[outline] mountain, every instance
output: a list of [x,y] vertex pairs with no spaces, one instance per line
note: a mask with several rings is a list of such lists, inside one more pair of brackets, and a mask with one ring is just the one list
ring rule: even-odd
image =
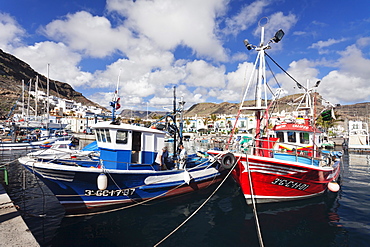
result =
[[[195,104],[185,111],[184,116],[187,117],[197,116],[200,117],[208,117],[213,114],[218,115],[236,115],[240,106],[240,103],[232,103],[224,102],[222,103],[201,103]],[[366,102],[367,103],[359,103],[351,105],[337,105],[334,109],[335,113],[338,117],[337,119],[340,125],[344,120],[354,120],[367,121],[369,117],[370,103]],[[279,103],[272,107],[275,112],[277,111],[280,112],[284,110],[286,112],[290,112],[296,109],[296,106],[291,105],[293,101],[303,94],[295,94],[293,95],[285,96],[279,100]],[[162,116],[166,114],[166,112],[156,112],[136,111],[128,109],[124,109],[120,114],[121,117],[126,118],[133,118],[146,119],[148,114],[150,119],[156,116]],[[325,108],[321,103],[321,97],[318,93],[317,98],[316,109],[317,115]],[[243,105],[251,105],[255,102],[251,101],[246,101]],[[252,114],[252,111],[243,111],[243,113],[248,114]]]
[[[39,84],[38,89],[46,92],[47,86],[47,78],[33,70],[29,65],[12,55],[4,52],[0,48],[0,94],[3,98],[0,102],[0,116],[6,116],[22,93],[22,81],[23,79],[26,86],[31,79],[32,81],[32,90],[34,90],[34,83],[37,75],[39,79]],[[65,99],[73,100],[81,103],[85,105],[89,105],[99,107],[105,109],[99,105],[87,99],[80,93],[74,90],[69,84],[49,79],[49,94]]]
[[[33,83],[38,75],[39,80],[39,90],[46,91],[47,78],[33,70],[29,65],[12,55],[4,52],[0,48],[0,96],[2,99],[0,102],[0,117],[8,114],[15,103],[20,97],[22,90],[22,80],[27,84],[31,78]],[[192,105],[189,109],[185,111],[185,117],[196,116],[203,117],[207,117],[214,114],[236,115],[239,108],[239,104],[224,102],[222,103],[200,103]],[[62,82],[53,80],[49,80],[50,95],[79,102],[85,105],[90,105],[106,109],[91,101],[86,98],[80,93],[74,90],[69,84]],[[350,105],[342,105],[335,108],[336,114],[341,116],[340,119],[356,120],[367,121],[369,117],[370,103],[367,102]],[[151,118],[163,116],[167,112],[159,112],[133,111],[129,109],[125,109],[121,111],[120,116],[126,118],[138,118],[142,119]],[[288,104],[301,95],[297,94],[284,97],[279,100],[280,103],[275,106],[277,111],[292,111],[293,107]],[[323,109],[321,103],[318,103],[317,106],[317,113]],[[248,101],[244,104],[252,104],[254,101]],[[34,82],[30,87],[34,88]],[[321,98],[318,94],[318,99]],[[320,100],[316,101],[321,102]]]

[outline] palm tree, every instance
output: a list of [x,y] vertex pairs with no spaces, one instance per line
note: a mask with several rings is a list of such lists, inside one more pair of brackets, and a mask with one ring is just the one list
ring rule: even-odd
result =
[[[334,119],[333,117],[321,114],[320,115],[316,120],[316,126],[320,126],[321,127],[326,131],[328,131],[329,128],[333,127],[338,123],[336,122],[344,121],[339,117],[342,116],[335,111],[334,112]],[[333,111],[332,109],[331,111]]]

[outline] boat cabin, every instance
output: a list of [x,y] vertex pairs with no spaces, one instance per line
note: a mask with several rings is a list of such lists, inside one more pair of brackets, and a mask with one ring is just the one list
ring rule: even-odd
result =
[[312,148],[314,143],[314,138],[316,144],[320,146],[322,141],[320,137],[321,132],[310,125],[305,124],[289,123],[281,123],[283,124],[276,125],[273,129],[275,133],[275,137],[279,139],[278,143],[284,143],[294,145],[300,147]]
[[91,127],[95,130],[97,144],[100,150],[100,158],[103,162],[103,164],[106,169],[140,169],[141,165],[145,170],[144,166],[152,165],[158,152],[164,145],[165,133],[159,130],[138,126],[126,124],[112,124],[108,121],[100,122]]

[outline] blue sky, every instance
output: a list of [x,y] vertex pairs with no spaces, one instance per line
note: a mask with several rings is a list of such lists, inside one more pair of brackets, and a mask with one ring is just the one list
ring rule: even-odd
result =
[[[177,96],[183,96],[187,107],[199,102],[239,102],[245,86],[245,72],[255,60],[256,52],[247,50],[242,43],[245,38],[256,45],[259,41],[258,21],[266,16],[270,21],[266,26],[266,38],[272,37],[277,30],[284,29],[285,35],[281,42],[272,46],[268,53],[286,70],[304,86],[308,80],[311,86],[319,79],[321,83],[317,91],[333,104],[349,104],[370,101],[370,0],[349,1],[339,0],[261,0],[257,1],[235,0],[189,0],[185,1],[167,0],[113,0],[101,1],[81,0],[77,1],[16,0],[8,1],[0,0],[0,49],[18,57],[40,73],[46,75],[47,64],[50,64],[50,78],[68,83],[88,98],[104,106],[110,101],[120,73],[119,92],[122,108],[144,110],[162,110],[172,104],[172,87],[177,86]],[[292,81],[278,70],[274,69],[280,85],[290,94],[300,92]]]

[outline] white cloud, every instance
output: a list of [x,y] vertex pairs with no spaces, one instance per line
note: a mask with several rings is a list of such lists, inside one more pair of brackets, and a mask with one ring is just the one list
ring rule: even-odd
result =
[[343,102],[348,103],[356,103],[370,100],[368,91],[369,92],[370,89],[368,84],[368,80],[354,75],[344,73],[340,71],[334,70],[327,75],[322,79],[322,85],[320,88],[320,92],[325,99],[333,103]]
[[0,48],[7,52],[8,51],[12,51],[13,48],[18,46],[21,45],[21,39],[26,33],[24,29],[19,25],[15,19],[8,14],[6,13],[1,13],[0,11]]
[[[295,25],[297,21],[297,17],[293,14],[291,13],[287,15],[285,15],[281,12],[276,12],[271,15],[268,19],[268,25],[265,26],[265,38],[268,39],[272,38],[279,29],[281,29],[286,33],[288,33],[291,28]],[[254,32],[254,35],[260,37],[261,32],[261,28],[257,27]],[[277,47],[279,46],[278,44]]]
[[160,48],[166,50],[171,50],[180,45],[186,46],[192,49],[195,54],[199,56],[209,57],[216,60],[225,61],[227,57],[221,42],[216,36],[217,28],[215,18],[224,12],[226,7],[225,0],[204,0],[200,1],[196,0],[178,1],[161,0],[145,1],[138,1],[134,2],[122,0],[107,0],[107,10],[114,11],[126,18],[125,25],[130,29],[146,37],[152,41]]
[[369,80],[370,76],[370,59],[364,57],[364,55],[355,44],[347,47],[344,51],[340,52],[341,57],[338,61],[338,69],[332,71],[322,79],[322,83],[326,86],[322,90],[323,95],[336,103],[340,102],[353,103],[366,101],[370,100],[369,90],[370,90]]
[[351,74],[354,76],[363,78],[364,79],[369,80],[370,76],[370,60],[365,58],[361,50],[355,45],[352,45],[347,47],[345,51],[340,52],[338,53],[342,56],[339,60],[340,68],[344,73]]
[[319,41],[315,43],[308,47],[311,48],[312,48],[320,50],[327,47],[332,46],[334,44],[336,44],[342,42],[346,40],[347,39],[344,38],[340,39],[330,39],[326,41]]
[[94,16],[89,13],[84,11],[81,11],[74,14],[69,14],[63,19],[55,20],[50,23],[42,30],[45,35],[53,40],[60,41],[64,43],[73,50],[81,52],[88,56],[102,58],[110,55],[118,49],[127,50],[132,39],[130,31],[121,26],[113,29],[110,22],[107,18],[99,16]]
[[215,67],[209,64],[202,60],[196,60],[192,62],[189,62],[186,66],[186,70],[188,75],[184,82],[189,86],[206,87],[210,87],[221,88],[225,86],[225,80],[224,78],[225,70],[224,66],[219,67]]
[[370,45],[370,37],[363,37],[359,39],[358,39],[356,43],[359,47],[366,47]]
[[[130,1],[126,0],[107,0],[105,15],[94,15],[85,11],[68,14],[52,21],[39,30],[51,41],[42,40],[46,37],[37,37],[38,43],[21,44],[27,34],[14,18],[6,14],[0,14],[0,49],[6,49],[32,66],[36,71],[46,75],[46,65],[50,63],[50,78],[71,84],[77,90],[83,88],[86,95],[97,89],[101,91],[88,97],[94,101],[107,107],[113,95],[120,69],[121,71],[119,90],[123,108],[146,108],[146,101],[153,107],[172,106],[172,89],[176,84],[178,97],[184,96],[187,106],[212,99],[223,101],[240,102],[249,75],[252,69],[252,63],[241,62],[236,69],[231,67],[233,62],[246,61],[249,55],[240,47],[229,58],[224,45],[234,42],[241,32],[258,26],[257,21],[262,16],[269,16],[269,23],[266,27],[265,38],[271,38],[277,30],[283,29],[286,34],[292,30],[294,35],[308,35],[302,32],[291,29],[299,21],[294,12],[274,11],[274,1],[258,0],[244,6],[241,0],[234,2],[232,7],[229,0],[189,0],[185,1],[153,0]],[[318,89],[323,95],[336,103],[339,99],[344,102],[354,101],[355,94],[345,93],[355,86],[354,90],[361,100],[366,100],[368,90],[367,82],[370,77],[370,63],[364,49],[370,45],[370,37],[362,37],[355,44],[339,52],[332,50],[330,53],[340,57],[325,57],[326,49],[347,39],[330,39],[312,44],[310,48],[317,49],[321,55],[317,60],[309,56],[305,59],[295,59],[286,70],[305,87],[308,79],[312,86],[321,75],[322,83]],[[276,75],[280,84],[291,93],[298,93],[295,82],[281,72]],[[82,71],[81,64],[87,65],[86,58],[107,66],[91,73]],[[260,29],[256,28],[252,31],[259,41]],[[240,10],[236,13],[231,13],[236,4]],[[277,49],[282,48],[282,42],[277,45]],[[191,54],[180,54],[185,51]],[[293,54],[288,52],[287,57]]]
[[243,7],[238,14],[226,20],[226,27],[224,31],[226,34],[230,34],[236,35],[241,31],[243,31],[250,27],[251,25],[255,25],[259,15],[261,14],[265,6],[266,7],[269,3],[269,1],[263,0],[260,0],[253,2],[250,4]]
[[71,52],[63,43],[41,42],[31,46],[27,46],[16,48],[13,52],[13,54],[22,60],[27,62],[33,69],[46,76],[47,76],[47,64],[50,64],[50,69],[49,73],[50,79],[56,80],[70,84],[73,87],[77,87],[83,85],[93,79],[90,73],[81,71],[77,66],[81,59],[81,55]]

